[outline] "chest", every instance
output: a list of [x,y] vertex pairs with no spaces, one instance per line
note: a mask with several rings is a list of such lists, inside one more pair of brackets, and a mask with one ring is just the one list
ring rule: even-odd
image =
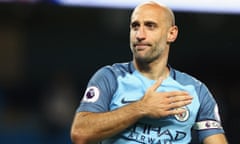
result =
[[[200,106],[199,102],[198,95],[193,85],[182,85],[180,84],[176,81],[171,78],[167,78],[169,79],[164,80],[160,86],[156,91],[158,92],[162,92],[179,90],[183,90],[188,92],[194,97],[192,103],[183,108],[186,109],[186,113],[181,114],[160,119],[155,119],[150,121],[150,125],[154,125],[154,123],[156,123],[158,128],[160,123],[163,126],[172,125],[170,124],[175,123],[180,127],[182,127],[188,125],[192,125],[195,121]],[[123,78],[119,78],[118,81],[118,87],[112,98],[110,105],[110,110],[113,110],[132,103],[141,99],[144,95],[147,89],[154,84],[155,81],[149,80],[148,79],[133,75],[130,75]],[[145,124],[149,123],[149,121],[148,117],[147,119],[141,121]]]

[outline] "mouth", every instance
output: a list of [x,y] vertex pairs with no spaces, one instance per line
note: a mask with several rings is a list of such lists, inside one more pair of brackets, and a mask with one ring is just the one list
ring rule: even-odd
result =
[[136,50],[139,51],[145,50],[147,48],[151,46],[150,44],[146,43],[136,43],[133,45]]

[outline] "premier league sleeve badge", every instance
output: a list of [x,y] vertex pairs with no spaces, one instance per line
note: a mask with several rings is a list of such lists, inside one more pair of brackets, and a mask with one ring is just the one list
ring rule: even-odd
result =
[[93,86],[89,87],[88,87],[85,92],[82,102],[89,102],[93,103],[97,101],[99,97],[100,93],[100,91],[97,87]]

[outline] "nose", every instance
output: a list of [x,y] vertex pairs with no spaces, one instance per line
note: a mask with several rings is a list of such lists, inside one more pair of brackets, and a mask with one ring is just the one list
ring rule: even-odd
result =
[[138,41],[142,41],[146,39],[146,33],[144,28],[142,27],[140,27],[136,33],[136,38]]

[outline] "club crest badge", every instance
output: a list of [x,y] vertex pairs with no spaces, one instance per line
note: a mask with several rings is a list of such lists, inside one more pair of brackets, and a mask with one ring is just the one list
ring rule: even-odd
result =
[[189,116],[189,111],[187,107],[185,106],[186,107],[182,107],[178,109],[183,109],[186,111],[180,114],[174,115],[177,120],[183,122],[187,120],[188,120]]
[[99,97],[100,93],[99,89],[97,87],[91,86],[92,87],[88,87],[86,90],[82,101],[85,102],[92,102],[92,103],[97,101]]

